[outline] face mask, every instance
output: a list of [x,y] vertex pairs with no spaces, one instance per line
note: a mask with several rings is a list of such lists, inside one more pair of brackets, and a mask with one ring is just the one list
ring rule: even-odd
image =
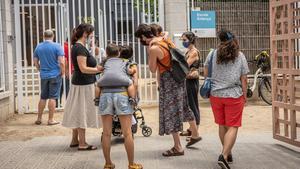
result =
[[150,44],[147,44],[147,42],[141,39],[140,38],[140,43],[145,46],[148,46]]
[[182,44],[185,48],[188,48],[190,44],[190,42],[188,41],[183,41]]

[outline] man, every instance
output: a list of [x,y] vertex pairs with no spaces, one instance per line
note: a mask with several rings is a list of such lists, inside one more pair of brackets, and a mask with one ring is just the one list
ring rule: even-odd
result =
[[64,52],[60,44],[53,42],[54,37],[54,33],[50,30],[46,30],[44,33],[44,42],[40,43],[36,48],[34,52],[34,63],[36,67],[40,72],[41,84],[41,91],[40,100],[38,106],[38,116],[35,124],[39,126],[42,122],[42,116],[44,109],[46,105],[46,101],[49,99],[48,103],[49,115],[48,121],[48,125],[55,125],[60,123],[55,121],[53,117],[55,112],[56,100],[59,96],[62,78],[64,75],[65,70],[64,57]]

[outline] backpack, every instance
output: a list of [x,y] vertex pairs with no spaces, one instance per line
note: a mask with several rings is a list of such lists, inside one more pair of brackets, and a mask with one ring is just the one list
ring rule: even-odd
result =
[[[185,55],[179,49],[172,46],[173,45],[168,44],[168,48],[160,44],[158,44],[169,51],[170,55],[170,57],[171,67],[169,71],[170,71],[175,81],[179,83],[184,82],[185,79],[190,70],[189,66],[185,58]],[[163,64],[158,60],[157,60],[160,65],[168,69],[170,68]]]

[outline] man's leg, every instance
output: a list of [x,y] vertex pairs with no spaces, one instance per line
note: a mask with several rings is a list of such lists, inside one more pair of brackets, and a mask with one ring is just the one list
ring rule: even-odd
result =
[[48,123],[51,124],[55,122],[54,120],[54,116],[56,104],[56,100],[54,99],[49,99],[48,104],[49,114]]
[[227,131],[227,127],[223,125],[219,125],[219,137],[222,144],[224,147],[224,138]]
[[59,123],[55,121],[53,117],[54,116],[55,108],[57,103],[56,103],[56,99],[60,96],[60,92],[62,81],[62,79],[59,75],[58,77],[50,79],[49,82],[49,100],[48,105],[49,113],[48,124],[53,125],[53,124],[57,124]]
[[132,165],[134,162],[134,144],[133,140],[131,127],[132,123],[132,115],[119,115],[119,117],[121,124],[122,131],[125,141],[125,147],[127,154],[129,165]]
[[111,165],[112,163],[110,156],[111,145],[111,141],[112,125],[112,115],[104,115],[100,118],[102,118],[103,129],[102,140],[102,149],[103,153],[106,163],[106,165]]
[[44,109],[46,105],[46,100],[40,99],[38,106],[38,113],[37,122],[41,122],[42,120],[42,116]]

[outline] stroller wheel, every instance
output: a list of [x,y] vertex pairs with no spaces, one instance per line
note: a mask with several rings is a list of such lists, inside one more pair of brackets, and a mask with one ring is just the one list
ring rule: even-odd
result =
[[142,129],[142,133],[144,137],[148,137],[151,136],[152,132],[152,129],[150,127],[146,126],[145,125]]

